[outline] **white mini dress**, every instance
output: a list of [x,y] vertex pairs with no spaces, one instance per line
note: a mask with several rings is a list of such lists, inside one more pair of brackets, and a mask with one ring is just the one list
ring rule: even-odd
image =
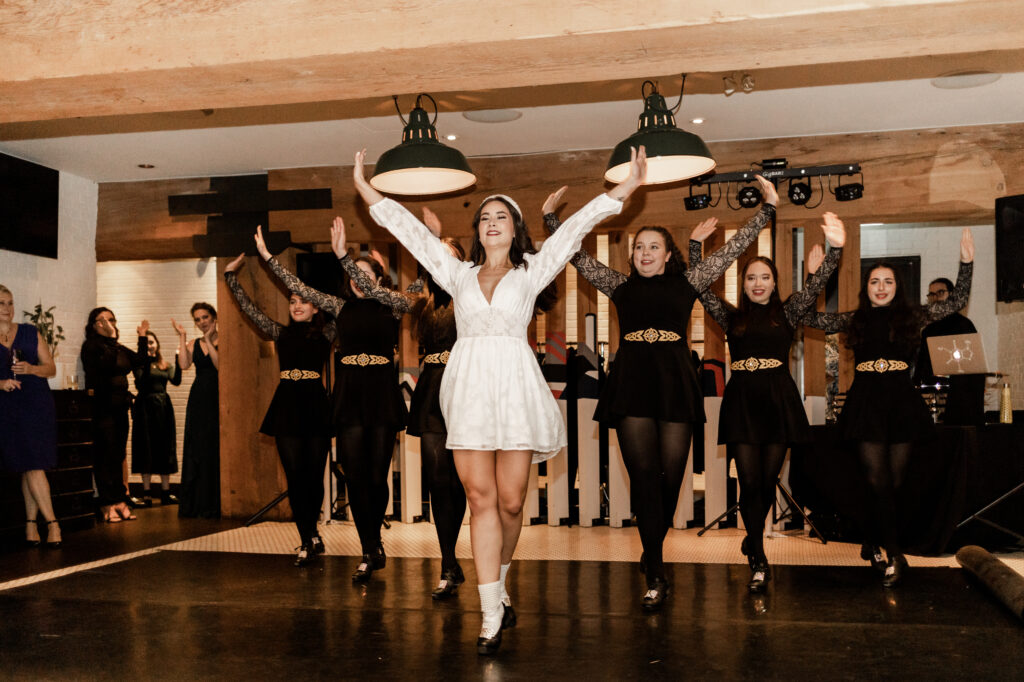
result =
[[622,202],[603,193],[569,218],[555,234],[547,238],[538,253],[524,255],[527,265],[510,270],[496,285],[489,305],[478,283],[479,266],[459,259],[412,214],[394,200],[385,199],[369,207],[373,220],[393,234],[430,273],[436,283],[452,296],[458,337],[451,352],[440,387],[440,405],[448,429],[447,448],[454,450],[532,450],[534,463],[554,457],[567,443],[565,424],[526,335],[538,294],[555,278],[581,246],[583,238],[602,220],[622,211]]

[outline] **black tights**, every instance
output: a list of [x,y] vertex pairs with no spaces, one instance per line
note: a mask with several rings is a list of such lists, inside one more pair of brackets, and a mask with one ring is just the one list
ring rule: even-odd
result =
[[747,549],[750,556],[760,560],[765,558],[763,543],[763,532],[765,519],[775,499],[775,486],[784,461],[788,446],[780,443],[760,444],[736,443],[727,446],[730,455],[736,463],[740,489],[739,505],[747,535]]
[[624,462],[630,478],[631,500],[645,556],[648,584],[655,579],[664,579],[662,545],[673,518],[683,480],[692,434],[692,423],[660,421],[652,418],[636,417],[622,417],[616,429]]
[[466,510],[466,494],[456,471],[452,451],[445,448],[447,433],[426,432],[421,435],[421,457],[427,480],[431,508],[442,555],[442,570],[453,570],[457,564],[455,552],[457,541]]
[[389,496],[387,477],[392,458],[396,432],[392,427],[364,427],[360,425],[343,425],[338,432],[338,455],[345,477],[349,507],[360,538],[363,554],[373,554],[380,544],[380,531],[386,512]]
[[899,527],[899,518],[897,502],[897,493],[903,482],[912,446],[908,443],[861,442],[858,445],[858,454],[865,474],[870,496],[870,522],[868,534],[870,544],[883,546],[890,557],[902,554],[898,539]]
[[327,457],[330,446],[330,438],[326,436],[277,436],[275,440],[288,485],[288,495],[294,521],[298,530],[302,544],[308,546],[312,538],[318,535],[316,526],[324,496],[323,480]]

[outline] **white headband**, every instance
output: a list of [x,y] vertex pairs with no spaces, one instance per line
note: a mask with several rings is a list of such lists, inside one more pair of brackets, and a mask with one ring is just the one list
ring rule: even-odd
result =
[[522,219],[523,214],[517,203],[512,199],[506,195],[502,194],[495,194],[487,197],[480,204],[481,207],[492,200],[498,199],[502,200],[512,206],[519,214]]

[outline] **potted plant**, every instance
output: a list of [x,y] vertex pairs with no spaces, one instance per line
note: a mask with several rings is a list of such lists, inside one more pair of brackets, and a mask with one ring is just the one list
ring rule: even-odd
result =
[[62,326],[55,324],[55,319],[52,312],[56,306],[43,310],[41,303],[35,306],[34,312],[23,311],[23,315],[37,328],[48,347],[52,357],[56,357],[58,344],[65,339]]

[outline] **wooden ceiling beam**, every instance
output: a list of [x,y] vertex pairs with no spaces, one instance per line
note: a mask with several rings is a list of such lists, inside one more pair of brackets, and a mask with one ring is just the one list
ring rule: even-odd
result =
[[587,3],[552,3],[547,0],[445,0],[429,3],[383,0],[248,2],[156,3],[148,10],[129,0],[38,3],[23,1],[0,5],[0,123],[364,99],[418,91],[453,92],[642,78],[659,74],[868,62],[928,55],[953,55],[1019,49],[1024,43],[1024,4],[1014,0],[869,0],[855,4],[814,0],[702,0],[624,5],[616,0],[593,0]]

